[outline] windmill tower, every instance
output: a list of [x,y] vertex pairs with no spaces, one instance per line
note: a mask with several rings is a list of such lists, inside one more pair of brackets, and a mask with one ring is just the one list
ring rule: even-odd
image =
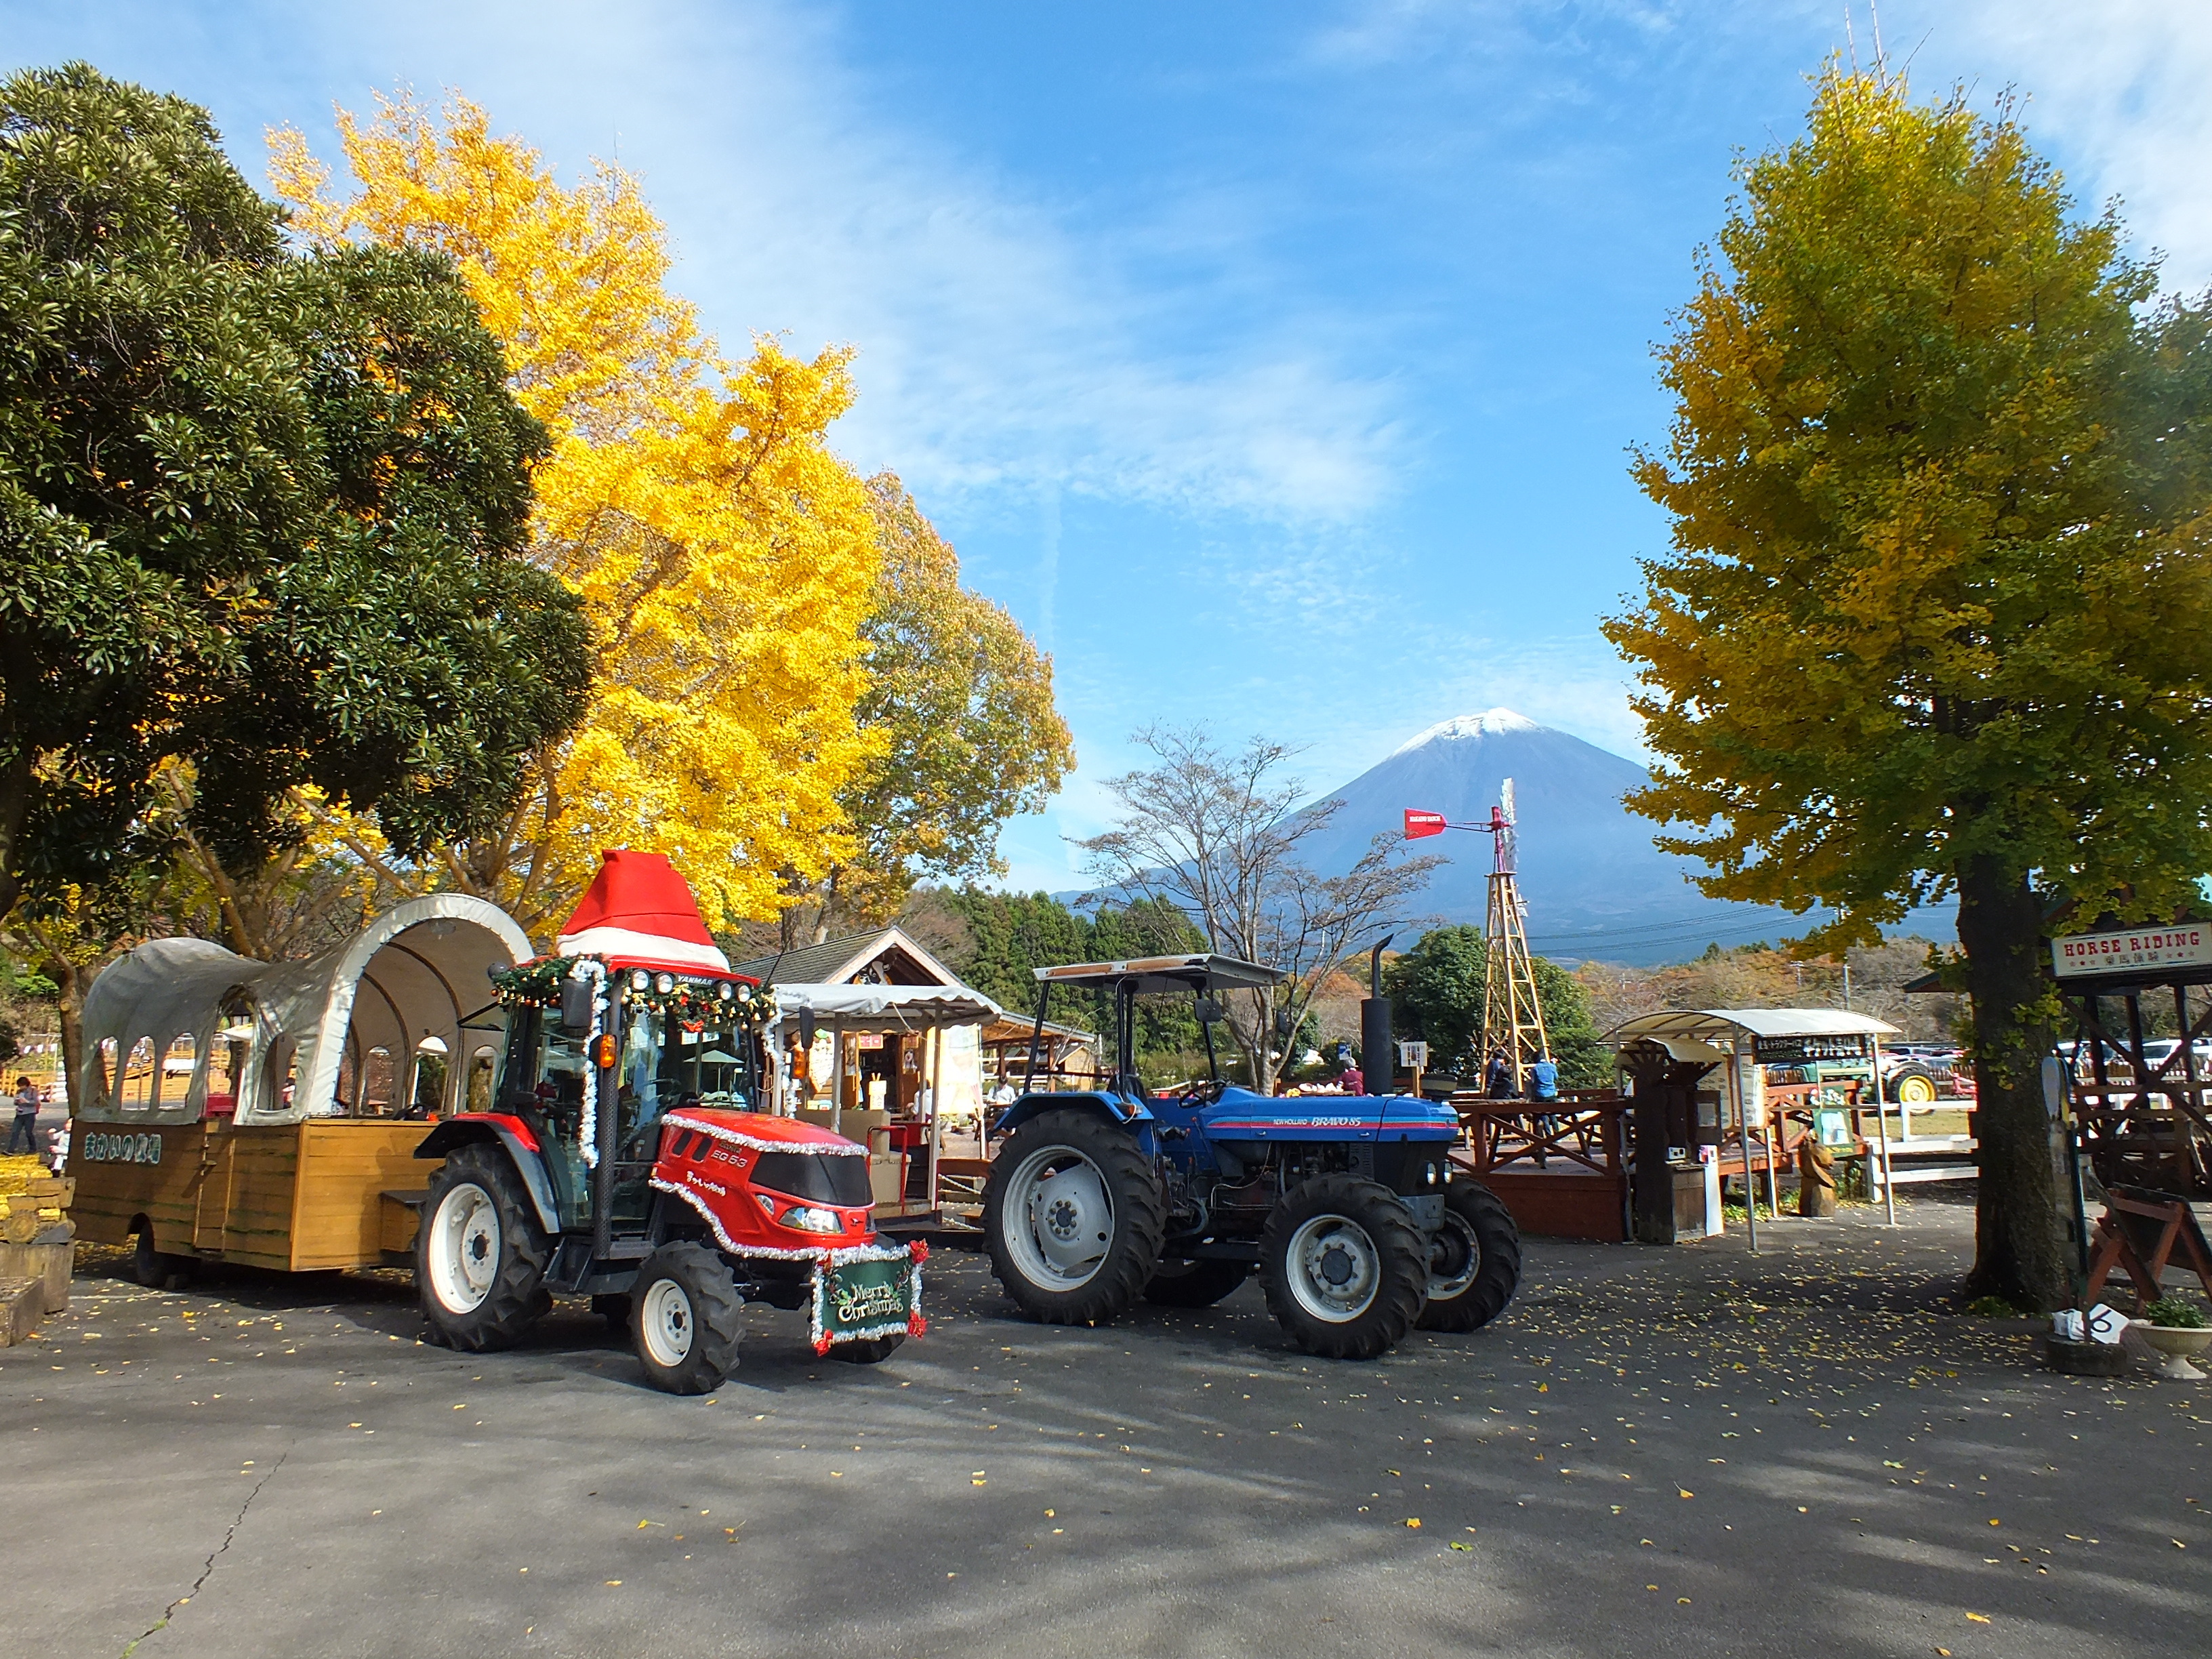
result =
[[1480,1060],[1486,1066],[1492,1054],[1503,1051],[1510,1066],[1516,1093],[1525,1092],[1527,1067],[1548,1055],[1548,1044],[1525,930],[1526,907],[1518,891],[1516,871],[1516,813],[1512,779],[1503,782],[1500,804],[1493,808],[1488,829],[1494,840],[1494,866],[1487,879],[1486,923],[1487,970]]

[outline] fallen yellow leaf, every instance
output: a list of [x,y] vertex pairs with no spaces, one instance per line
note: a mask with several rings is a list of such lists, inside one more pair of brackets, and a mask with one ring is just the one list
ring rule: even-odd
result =
[[1403,1524],[1409,1528],[1419,1528],[1423,1524],[1418,1517],[1407,1519]]
[[1971,1621],[1986,1624],[1992,1622],[1989,1616],[1970,1612],[1965,1615]]

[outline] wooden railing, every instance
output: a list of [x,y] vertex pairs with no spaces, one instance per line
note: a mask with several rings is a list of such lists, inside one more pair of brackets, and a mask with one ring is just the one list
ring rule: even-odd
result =
[[1555,1160],[1565,1167],[1613,1176],[1626,1170],[1626,1115],[1632,1104],[1612,1091],[1564,1091],[1556,1103],[1494,1099],[1471,1092],[1454,1093],[1449,1101],[1460,1115],[1474,1172],[1480,1176],[1502,1168],[1550,1169]]
[[2081,1146],[2102,1183],[2142,1187],[2191,1198],[2212,1198],[2212,1080],[2160,1078],[2142,1085],[2112,1079],[2104,1083],[2078,1085],[2069,1090],[2070,1108],[2081,1135]]

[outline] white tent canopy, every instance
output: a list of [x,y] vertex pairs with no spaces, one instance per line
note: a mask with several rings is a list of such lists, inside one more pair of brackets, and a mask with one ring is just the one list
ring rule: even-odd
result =
[[[239,1122],[282,1123],[333,1113],[343,1064],[351,1054],[358,1091],[364,1056],[380,1048],[404,1080],[417,1051],[465,1053],[461,1021],[492,1000],[486,969],[527,962],[534,953],[522,928],[497,907],[467,895],[444,893],[405,901],[378,916],[345,944],[309,962],[269,963],[242,957],[208,940],[155,939],[133,950],[98,975],[87,996],[84,1016],[84,1077],[76,1080],[71,1097],[87,1121],[193,1122],[205,1111],[210,1060],[220,1040],[244,1025],[252,1030],[246,1061],[235,1079]],[[144,1103],[126,1103],[122,1077],[142,1042],[156,1061],[185,1037],[191,1040],[195,1060],[188,1079],[173,1090],[164,1078]]]
[[778,1012],[775,1024],[785,1024],[810,1011],[819,1021],[851,1032],[902,1032],[989,1024],[1005,1016],[994,1000],[967,988],[955,985],[826,984],[778,984],[771,988]]
[[1635,1017],[1613,1028],[1603,1039],[1616,1048],[1638,1038],[1691,1040],[1723,1048],[1732,1048],[1739,1036],[1756,1039],[1855,1036],[1875,1037],[1896,1034],[1899,1028],[1867,1015],[1831,1009],[1762,1008],[1758,1009],[1661,1011]]

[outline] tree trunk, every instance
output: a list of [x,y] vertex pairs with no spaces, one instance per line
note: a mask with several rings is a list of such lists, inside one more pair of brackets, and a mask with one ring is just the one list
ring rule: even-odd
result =
[[2044,974],[2041,908],[2022,872],[2008,870],[1992,860],[1976,860],[1960,870],[1958,927],[1972,1001],[1979,1163],[1976,1261],[1966,1287],[1970,1296],[1997,1295],[2025,1310],[2042,1311],[2064,1305],[2070,1298],[2047,1115],[2041,1086],[2041,1060],[2052,1050],[2057,1016],[2056,993]]
[[80,1092],[83,1079],[83,1040],[82,1019],[85,984],[78,968],[58,955],[40,963],[40,970],[58,988],[58,1019],[63,1064],[63,1075],[68,1093],[70,1117],[76,1117],[85,1097]]

